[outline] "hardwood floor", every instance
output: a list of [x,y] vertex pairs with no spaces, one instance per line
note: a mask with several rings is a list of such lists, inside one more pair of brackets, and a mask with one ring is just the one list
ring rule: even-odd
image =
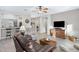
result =
[[14,45],[14,41],[11,39],[2,39],[4,40],[0,40],[0,52],[15,52],[16,50]]

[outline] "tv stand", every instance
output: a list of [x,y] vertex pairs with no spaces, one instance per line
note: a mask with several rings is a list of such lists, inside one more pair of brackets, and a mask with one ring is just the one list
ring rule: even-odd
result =
[[[64,30],[61,28],[54,28],[54,29],[50,29],[50,34],[53,35],[54,35],[59,38],[65,39],[65,28]],[[55,33],[54,31],[55,30]]]

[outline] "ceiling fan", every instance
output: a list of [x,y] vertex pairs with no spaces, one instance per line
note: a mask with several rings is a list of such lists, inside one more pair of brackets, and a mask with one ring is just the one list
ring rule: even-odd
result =
[[39,6],[34,9],[36,10],[32,10],[39,13],[47,13],[48,12],[48,8],[43,6]]

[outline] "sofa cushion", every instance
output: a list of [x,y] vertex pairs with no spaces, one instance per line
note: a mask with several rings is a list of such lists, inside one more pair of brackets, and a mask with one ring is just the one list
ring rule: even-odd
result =
[[32,40],[32,39],[31,35],[24,35],[24,38],[28,40]]
[[20,36],[17,36],[17,39],[20,44],[24,50],[27,50],[29,42],[30,42],[30,40],[26,40],[28,39],[22,35],[18,35]]

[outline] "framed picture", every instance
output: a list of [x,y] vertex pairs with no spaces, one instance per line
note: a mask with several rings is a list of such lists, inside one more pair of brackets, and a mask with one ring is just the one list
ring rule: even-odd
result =
[[25,23],[29,23],[30,22],[29,19],[25,19]]

